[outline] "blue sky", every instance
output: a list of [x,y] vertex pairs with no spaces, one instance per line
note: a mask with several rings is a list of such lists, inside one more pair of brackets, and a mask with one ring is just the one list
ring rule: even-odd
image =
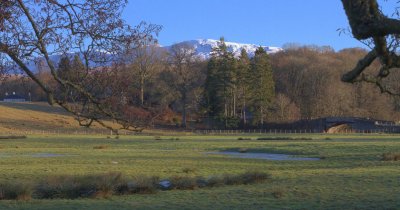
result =
[[[337,29],[348,28],[348,23],[340,0],[130,0],[123,17],[130,24],[135,25],[142,21],[162,25],[163,29],[158,38],[161,45],[168,45],[182,41],[203,38],[219,39],[223,35],[227,41],[256,44],[280,47],[286,43],[328,45],[337,50],[350,47],[364,47],[349,35],[339,35]],[[385,11],[392,11],[397,0],[379,1],[383,6]]]

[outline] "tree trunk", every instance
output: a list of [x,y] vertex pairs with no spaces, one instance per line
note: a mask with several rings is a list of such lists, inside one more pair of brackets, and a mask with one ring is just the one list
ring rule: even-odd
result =
[[227,106],[227,101],[225,97],[224,109],[225,127],[225,128],[229,127],[227,126],[228,122],[227,124],[228,113]]
[[260,116],[261,114],[260,119],[260,123],[262,127],[264,123],[264,111],[262,107],[260,109]]
[[145,84],[144,80],[144,76],[141,76],[140,85],[140,101],[141,105],[144,105],[144,82]]
[[243,121],[244,127],[247,123],[246,114],[246,101],[244,98],[243,103]]
[[236,89],[235,87],[233,94],[233,117],[236,117]]
[[186,110],[187,106],[186,101],[186,93],[182,94],[182,119],[181,126],[184,128],[188,127],[187,126],[187,117]]

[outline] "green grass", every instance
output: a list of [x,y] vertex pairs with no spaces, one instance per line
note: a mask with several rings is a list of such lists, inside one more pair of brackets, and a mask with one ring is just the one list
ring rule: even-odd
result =
[[[314,140],[301,140],[257,141],[258,137],[287,137],[288,135],[178,136],[161,136],[162,140],[155,140],[154,136],[121,136],[118,140],[101,136],[30,136],[26,139],[0,139],[0,182],[16,182],[39,181],[48,176],[69,175],[87,175],[111,172],[119,172],[130,177],[145,176],[157,176],[161,178],[174,177],[207,177],[226,174],[237,174],[255,170],[272,174],[272,180],[264,183],[245,185],[223,186],[216,188],[204,188],[192,190],[182,190],[162,191],[155,194],[116,196],[106,199],[85,199],[67,200],[63,199],[20,201],[0,201],[0,209],[400,209],[400,161],[382,161],[382,154],[400,152],[400,136],[389,135],[290,135],[293,138],[310,138]],[[284,153],[308,157],[325,157],[320,161],[274,161],[230,158],[226,156],[205,154],[210,151],[232,150],[245,147],[248,152],[261,152]],[[65,156],[51,157],[31,157],[39,153],[65,154]],[[246,141],[238,141],[239,137],[254,139]],[[331,140],[324,140],[327,136]]]

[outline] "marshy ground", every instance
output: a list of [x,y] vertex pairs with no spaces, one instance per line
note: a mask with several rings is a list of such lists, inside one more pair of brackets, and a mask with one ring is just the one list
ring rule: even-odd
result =
[[[193,190],[182,190],[160,191],[154,194],[115,196],[105,199],[81,199],[69,200],[63,199],[19,201],[0,201],[0,209],[398,209],[400,205],[400,161],[382,161],[383,153],[395,153],[400,151],[400,136],[390,135],[303,135],[290,136],[296,138],[310,138],[314,140],[275,140],[261,141],[256,139],[262,137],[275,138],[269,135],[251,136],[161,136],[157,139],[153,136],[120,136],[119,140],[102,136],[53,135],[44,136],[39,135],[21,139],[0,139],[0,182],[38,182],[46,177],[63,175],[78,176],[118,172],[130,177],[145,176],[157,176],[162,179],[176,176],[195,177],[199,176],[206,177],[227,174],[239,174],[248,171],[259,171],[271,174],[271,180],[262,183],[245,185],[223,186],[216,188],[197,188]],[[261,153],[284,154],[300,158],[320,158],[316,161],[286,160],[281,161],[247,158],[235,158],[224,155],[211,155],[205,153],[240,150],[244,153]],[[253,140],[239,141],[238,137],[250,138]]]

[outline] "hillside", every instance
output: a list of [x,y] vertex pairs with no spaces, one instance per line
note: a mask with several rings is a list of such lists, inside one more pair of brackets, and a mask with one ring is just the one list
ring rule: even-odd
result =
[[68,133],[81,132],[79,133],[88,132],[106,132],[106,130],[98,125],[94,125],[93,128],[86,128],[79,126],[78,122],[73,117],[73,116],[65,111],[60,107],[53,107],[45,103],[36,102],[34,103],[12,103],[0,102],[0,133],[6,134],[9,133],[19,133],[23,132],[32,133],[55,132]]
[[[196,39],[198,40],[193,40],[181,42],[182,43],[187,44],[193,47],[196,51],[196,55],[203,59],[209,59],[211,56],[212,49],[218,47],[219,43],[219,41],[218,40],[208,39]],[[250,57],[254,56],[255,52],[260,46],[260,45],[254,44],[247,44],[232,42],[225,42],[226,45],[228,49],[228,51],[232,52],[235,56],[235,57],[239,57],[242,49],[246,50]],[[277,47],[261,46],[262,47],[263,47],[268,54],[276,53],[282,50],[282,48]],[[168,46],[166,47],[167,51],[170,47]]]
[[[198,57],[205,60],[210,58],[211,56],[212,49],[217,47],[220,41],[212,39],[198,39],[194,40],[191,40],[179,42],[178,44],[186,44],[194,48]],[[225,42],[229,51],[233,53],[235,57],[239,57],[242,49],[245,49],[250,57],[253,57],[257,48],[263,47],[268,54],[276,53],[282,51],[283,49],[279,47],[263,46],[255,44],[251,44],[232,42]],[[37,60],[28,62],[26,64],[33,72],[37,72],[39,68],[44,71],[50,71],[48,66],[43,58],[38,58]],[[58,64],[60,60],[62,55],[57,54],[55,55],[51,55],[50,58],[53,63]],[[161,46],[160,51],[166,50],[170,50],[171,46]],[[92,61],[89,65],[93,67],[100,65]],[[68,53],[72,58],[75,53],[73,52]],[[113,56],[110,54],[106,54],[106,56]],[[83,61],[83,55],[80,55],[80,56]],[[12,67],[13,69],[17,67]]]

